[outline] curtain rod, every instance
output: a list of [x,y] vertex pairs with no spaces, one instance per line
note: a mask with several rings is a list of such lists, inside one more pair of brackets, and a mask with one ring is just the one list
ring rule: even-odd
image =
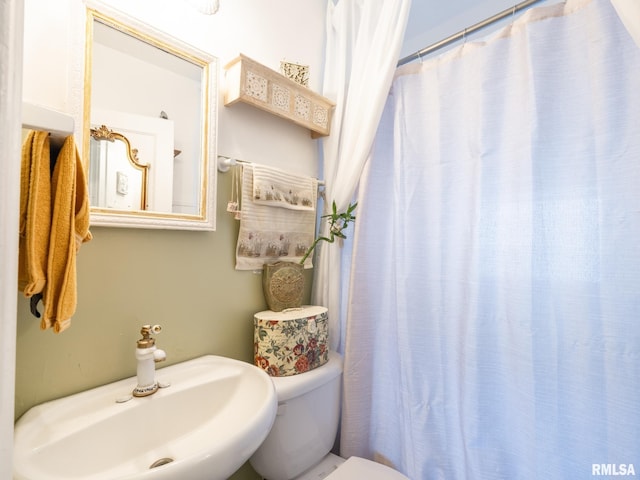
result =
[[544,0],[526,0],[500,12],[448,37],[422,49],[399,60],[397,64],[398,67],[417,59],[420,59],[425,56],[469,35],[503,19],[513,15],[518,12]]

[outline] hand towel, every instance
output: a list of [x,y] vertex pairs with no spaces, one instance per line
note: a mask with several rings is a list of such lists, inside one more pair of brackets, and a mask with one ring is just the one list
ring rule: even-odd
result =
[[19,255],[18,287],[25,297],[30,297],[43,291],[46,281],[46,275],[51,217],[50,142],[48,132],[36,131],[30,131],[22,144],[21,165],[21,173]]
[[258,204],[297,210],[316,211],[317,187],[317,179],[311,177],[289,173],[275,168],[256,164],[253,168],[253,201]]
[[89,230],[89,212],[88,191],[84,170],[72,135],[65,139],[57,159],[52,178],[52,215],[47,267],[47,281],[44,293],[45,310],[41,325],[43,329],[52,327],[57,334],[69,327],[72,315],[76,312],[77,300],[76,255],[82,243],[91,240],[92,236]]
[[[299,210],[277,207],[261,204],[253,200],[253,182],[255,165],[243,165],[241,201],[242,207],[240,219],[240,226],[236,251],[236,270],[261,270],[264,264],[284,260],[295,262],[300,260],[314,240],[316,217],[315,210]],[[317,194],[317,182],[316,187],[311,193],[311,200],[316,206]],[[311,260],[309,257],[305,263],[306,268],[312,267]]]

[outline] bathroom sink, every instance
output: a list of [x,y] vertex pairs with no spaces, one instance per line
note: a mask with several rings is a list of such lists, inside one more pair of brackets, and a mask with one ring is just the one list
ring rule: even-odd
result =
[[226,479],[245,463],[267,436],[275,419],[277,400],[272,381],[264,371],[248,363],[219,356],[208,355],[157,370],[156,377],[160,384],[171,384],[148,397],[129,397],[136,384],[136,376],[33,407],[19,419],[15,426],[14,453],[14,480],[44,480],[159,479]]

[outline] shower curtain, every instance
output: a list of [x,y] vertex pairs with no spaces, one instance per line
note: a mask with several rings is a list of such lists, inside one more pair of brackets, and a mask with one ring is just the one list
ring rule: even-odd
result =
[[[410,8],[411,0],[334,0],[327,2],[326,32],[327,38],[323,87],[323,95],[336,101],[336,108],[332,116],[332,128],[334,133],[322,140],[322,168],[325,184],[323,215],[330,213],[332,202],[336,203],[338,211],[345,211],[352,200],[378,125],[393,76],[400,50]],[[341,325],[344,316],[341,260],[342,250],[325,242],[320,242],[316,251],[312,299],[313,304],[326,306],[329,310],[330,349],[341,351],[344,334]],[[328,236],[328,223],[323,221],[320,225],[320,234]],[[347,229],[347,237],[352,235]]]
[[397,72],[361,183],[352,262],[346,338],[341,454],[365,456],[394,466],[413,480],[582,479],[597,475],[640,471],[640,50],[623,26],[608,0],[570,0],[564,4],[533,9],[509,26],[477,43],[468,43],[438,57],[402,67]]

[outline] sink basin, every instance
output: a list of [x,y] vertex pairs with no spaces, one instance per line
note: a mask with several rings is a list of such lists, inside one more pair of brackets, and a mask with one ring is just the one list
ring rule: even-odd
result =
[[15,426],[14,445],[14,480],[175,479],[179,478],[215,480],[227,479],[254,453],[269,433],[276,414],[277,400],[273,383],[264,371],[248,363],[219,356],[208,355],[157,370],[156,377],[160,384],[171,383],[150,396],[128,398],[136,383],[136,376],[33,407],[19,419]]

